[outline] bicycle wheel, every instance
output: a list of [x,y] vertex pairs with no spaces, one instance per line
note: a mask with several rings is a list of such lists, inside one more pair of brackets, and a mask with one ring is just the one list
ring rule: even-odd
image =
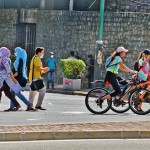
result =
[[124,101],[123,99],[124,103],[120,104],[122,105],[116,106],[114,102],[115,98],[116,99],[120,99],[116,97],[113,98],[114,100],[112,100],[111,110],[117,113],[122,113],[127,112],[130,108],[128,100],[129,102],[128,98],[129,100],[129,94],[128,94],[124,97]]
[[129,98],[129,103],[131,110],[135,113],[139,115],[144,115],[150,113],[150,91],[146,89],[138,89],[134,90],[131,94]]
[[93,113],[96,114],[101,114],[105,113],[110,109],[112,101],[110,99],[109,101],[105,100],[104,101],[102,104],[102,108],[101,109],[97,101],[99,97],[102,97],[108,94],[108,91],[102,88],[94,88],[96,89],[92,89],[91,92],[90,90],[86,96],[85,100],[85,104],[88,110]]
[[117,113],[122,113],[127,112],[130,108],[129,103],[129,99],[130,93],[123,94],[130,89],[131,85],[126,85],[121,88],[122,92],[123,96],[124,94],[123,99],[123,103],[121,105],[117,106],[116,106],[114,102],[116,101],[114,100],[120,100],[119,97],[115,96],[117,97],[113,97],[111,108],[111,110]]

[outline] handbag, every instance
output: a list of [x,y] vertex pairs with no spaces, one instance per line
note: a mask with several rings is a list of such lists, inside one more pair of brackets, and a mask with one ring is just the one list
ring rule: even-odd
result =
[[25,78],[21,75],[22,76],[17,76],[16,78],[19,83],[22,87],[25,87],[27,83],[27,79]]
[[31,90],[34,91],[42,89],[45,85],[44,84],[42,79],[37,79],[39,80],[33,81],[32,82],[30,86]]
[[33,80],[34,70],[34,60],[36,56],[35,56],[33,60],[33,64],[32,73],[32,81],[30,87],[32,91],[40,90],[41,89],[45,86],[43,80],[41,79]]

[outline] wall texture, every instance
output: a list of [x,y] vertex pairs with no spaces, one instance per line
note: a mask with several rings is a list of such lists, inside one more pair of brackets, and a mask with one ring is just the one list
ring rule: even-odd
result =
[[[50,50],[54,52],[57,59],[58,66],[57,69],[57,77],[56,82],[62,82],[62,75],[61,71],[59,67],[59,60],[62,58],[67,58],[70,50],[79,51],[83,59],[87,60],[87,55],[91,54],[95,55],[95,44],[97,39],[98,29],[99,12],[95,12],[73,11],[74,12],[67,11],[33,10],[27,10],[21,11],[20,18],[20,23],[36,23],[36,46],[41,46],[45,47],[46,53],[44,58],[46,59],[49,55]],[[129,52],[124,60],[127,65],[132,68],[135,61],[140,51],[150,47],[150,39],[149,41],[150,33],[150,13],[133,13],[127,12],[123,13],[117,12],[105,12],[104,26],[103,35],[104,46],[103,55],[103,61],[120,45],[124,45],[129,51]],[[0,34],[1,32],[0,41],[0,46],[6,46],[12,48],[14,47],[16,31],[15,25],[17,21],[18,15],[16,10],[0,10]],[[104,66],[100,66],[100,74],[101,78],[104,77],[105,71]],[[128,76],[128,74],[123,74],[124,76]]]
[[10,48],[12,48],[15,42],[16,27],[15,29],[15,27],[17,19],[17,11],[13,9],[7,10],[0,9],[0,46],[6,46]]

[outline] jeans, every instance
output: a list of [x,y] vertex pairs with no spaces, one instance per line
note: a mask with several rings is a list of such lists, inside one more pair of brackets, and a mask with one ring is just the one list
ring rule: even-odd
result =
[[[13,92],[12,92],[15,97],[15,95],[20,99],[28,106],[32,105],[31,104],[25,97],[21,92],[20,92],[16,94]],[[14,105],[11,100],[10,107],[10,108],[14,108]]]
[[52,70],[48,72],[47,79],[47,88],[49,88],[49,82],[51,81],[52,88],[54,88],[54,80],[55,74],[54,70]]

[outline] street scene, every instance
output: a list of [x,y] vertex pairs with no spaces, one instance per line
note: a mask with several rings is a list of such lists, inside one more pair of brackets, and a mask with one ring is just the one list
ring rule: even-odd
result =
[[150,45],[150,0],[47,0],[0,0],[0,106],[0,150],[10,150],[14,149],[23,150],[31,149],[38,150],[87,150],[96,149],[121,150],[131,149],[147,150],[150,146]]

